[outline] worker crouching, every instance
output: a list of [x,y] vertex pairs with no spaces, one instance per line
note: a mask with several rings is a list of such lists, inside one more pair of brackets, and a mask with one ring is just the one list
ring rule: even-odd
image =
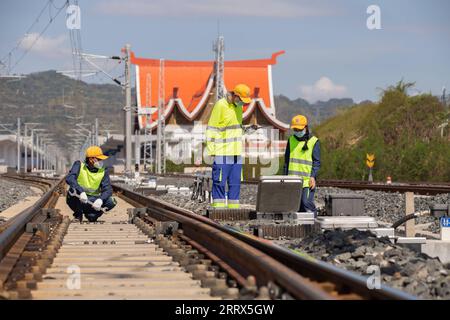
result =
[[89,222],[95,222],[103,213],[103,211],[108,211],[115,207],[116,201],[112,196],[112,189],[108,169],[103,166],[103,160],[109,158],[104,155],[100,147],[96,146],[91,146],[86,151],[86,158],[84,162],[79,161],[75,161],[69,173],[66,178],[66,183],[70,186],[66,201],[69,206],[73,211],[73,217],[81,222],[83,218],[83,213]]
[[301,203],[299,210],[301,212],[313,212],[316,217],[317,211],[314,200],[316,184],[316,179],[320,166],[320,144],[318,138],[311,134],[308,126],[308,122],[306,117],[302,115],[298,115],[293,118],[291,124],[291,129],[294,133],[289,137],[285,153],[285,157],[284,174],[287,175],[297,176],[303,179],[303,187]]

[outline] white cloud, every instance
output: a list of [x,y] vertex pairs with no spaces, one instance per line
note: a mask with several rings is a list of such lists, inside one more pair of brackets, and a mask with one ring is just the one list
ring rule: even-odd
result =
[[39,33],[31,33],[25,35],[20,44],[20,49],[27,50],[31,47],[30,52],[33,52],[45,57],[50,58],[59,58],[70,53],[70,51],[68,47],[67,38],[65,35],[61,35],[54,38],[50,37],[42,36],[39,38]]
[[274,17],[283,18],[296,17],[327,16],[339,14],[342,10],[331,2],[327,5],[323,4],[318,5],[317,3],[311,0],[305,0],[301,1],[295,0],[199,0],[156,0],[152,1],[140,0],[109,0],[99,3],[96,9],[103,14],[115,15],[146,16],[160,17],[162,16],[183,17],[202,16],[206,17],[211,16],[233,16],[256,17]]
[[344,98],[348,91],[346,87],[342,85],[338,85],[333,83],[328,77],[323,76],[316,82],[312,85],[300,85],[300,91],[301,97],[311,102],[315,102],[319,100],[325,101],[331,98]]

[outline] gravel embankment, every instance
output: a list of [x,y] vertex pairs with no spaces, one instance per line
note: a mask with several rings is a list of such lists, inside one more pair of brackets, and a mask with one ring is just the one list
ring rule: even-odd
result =
[[[312,234],[305,238],[289,240],[282,239],[274,241],[291,249],[297,249],[319,259],[360,274],[367,275],[367,268],[371,265],[380,266],[382,283],[405,291],[424,299],[450,299],[450,264],[444,265],[439,260],[398,245],[393,244],[386,238],[378,238],[372,233],[359,231],[355,229],[346,231],[337,230],[316,234]],[[323,208],[325,196],[331,193],[356,193],[365,195],[365,214],[385,222],[392,223],[404,216],[404,194],[379,192],[366,190],[357,191],[336,188],[322,187],[316,191],[316,205]],[[186,196],[171,194],[163,194],[160,198],[176,205],[193,211],[203,215],[209,205],[190,200],[190,196]],[[421,196],[415,198],[415,207],[416,211],[428,210],[431,204],[448,203],[448,194],[426,197]],[[255,208],[257,192],[257,185],[241,185],[241,201],[242,207]],[[193,179],[165,178],[159,178],[157,184],[170,184],[180,187],[190,187],[193,183]],[[419,224],[431,222],[429,229],[433,232],[438,232],[437,218],[429,217],[421,217],[415,221]],[[235,227],[247,232],[256,221],[222,222]]]
[[[405,215],[405,195],[401,193],[390,193],[367,190],[351,190],[339,188],[323,187],[318,187],[316,194],[316,206],[323,207],[325,203],[325,196],[332,193],[353,193],[365,195],[365,215],[375,217],[377,220],[389,223],[393,223]],[[448,203],[449,194],[442,194],[434,196],[415,196],[415,211],[424,211],[429,209],[430,205]],[[200,213],[205,211],[206,205],[195,201],[191,201],[189,197],[173,195],[163,195],[162,199],[183,207]],[[241,204],[256,206],[257,190],[257,185],[247,185],[243,184],[241,187]],[[158,178],[158,184],[170,184],[179,187],[189,187],[193,185],[193,179],[181,178]],[[416,220],[416,224],[421,224],[430,223],[427,230],[435,233],[439,232],[438,218],[430,217],[421,217]]]
[[1,178],[0,179],[0,224],[6,220],[3,216],[2,218],[1,212],[20,201],[27,197],[36,195],[36,193],[29,187],[18,182],[13,181]]
[[364,275],[373,275],[373,272],[368,272],[368,267],[372,265],[380,267],[381,283],[410,293],[424,299],[450,299],[450,263],[444,265],[439,260],[416,252],[408,248],[393,244],[386,238],[378,238],[370,232],[353,229],[345,231],[339,230],[327,231],[320,234],[313,234],[303,239],[284,241],[274,241],[290,249],[297,249],[318,259]]

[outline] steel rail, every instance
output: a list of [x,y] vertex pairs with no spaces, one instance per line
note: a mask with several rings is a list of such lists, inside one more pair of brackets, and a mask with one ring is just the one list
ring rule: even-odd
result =
[[[317,183],[318,187],[329,187],[344,188],[354,190],[368,190],[388,192],[398,192],[402,193],[407,192],[412,192],[423,195],[433,195],[445,193],[450,193],[450,184],[422,182],[400,182],[391,184],[377,183],[373,183],[362,181],[338,180],[318,179]],[[155,176],[167,177],[190,178],[195,178],[195,175],[178,173],[168,173],[164,174],[155,174]],[[258,184],[258,180],[254,179],[242,181],[243,184]]]
[[[383,286],[379,289],[369,290],[366,278],[349,271],[344,270],[310,257],[302,256],[274,244],[270,241],[242,233],[232,228],[224,226],[208,218],[198,215],[193,212],[158,199],[144,196],[113,184],[114,191],[152,210],[156,210],[177,221],[181,222],[183,230],[189,230],[188,237],[195,239],[201,237],[202,243],[212,240],[213,234],[225,233],[230,237],[222,236],[223,241],[230,239],[239,240],[240,245],[246,244],[261,254],[265,254],[278,263],[283,265],[283,270],[290,270],[287,274],[292,275],[292,271],[303,278],[308,278],[313,281],[324,282],[331,282],[339,288],[355,293],[366,299],[381,299],[404,300],[416,299],[415,297],[396,289]],[[292,286],[294,281],[290,276],[286,278],[286,273],[278,271],[265,278],[274,280],[296,296],[298,287],[293,290]],[[227,251],[239,250],[239,247],[229,247]],[[266,267],[277,268],[278,266],[267,264]],[[247,265],[251,265],[247,255]],[[262,272],[271,272],[269,271],[258,270]]]
[[178,208],[166,203],[160,203],[132,191],[113,185],[113,189],[123,197],[145,206],[151,211],[155,212],[181,224],[184,235],[197,242],[228,263],[235,270],[245,277],[252,275],[256,276],[257,282],[261,285],[266,284],[271,281],[280,285],[284,288],[297,299],[324,300],[337,299],[319,286],[283,265],[268,255],[243,242],[224,231],[218,229],[213,225],[207,224],[195,218],[195,214],[189,215],[176,210]]
[[[21,234],[25,231],[26,224],[32,220],[40,211],[43,208],[55,197],[56,191],[63,182],[65,178],[61,178],[58,182],[54,183],[48,191],[35,203],[26,209],[22,211],[3,225],[2,226],[0,236],[0,261],[6,255],[8,251]],[[26,179],[29,181],[31,179]]]

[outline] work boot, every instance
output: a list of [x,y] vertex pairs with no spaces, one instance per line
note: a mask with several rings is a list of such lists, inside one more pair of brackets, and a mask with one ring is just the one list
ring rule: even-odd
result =
[[98,222],[97,221],[98,217],[93,215],[86,215],[86,217],[90,223]]
[[73,215],[74,219],[73,222],[77,222],[82,223],[83,219],[83,214],[74,213]]

